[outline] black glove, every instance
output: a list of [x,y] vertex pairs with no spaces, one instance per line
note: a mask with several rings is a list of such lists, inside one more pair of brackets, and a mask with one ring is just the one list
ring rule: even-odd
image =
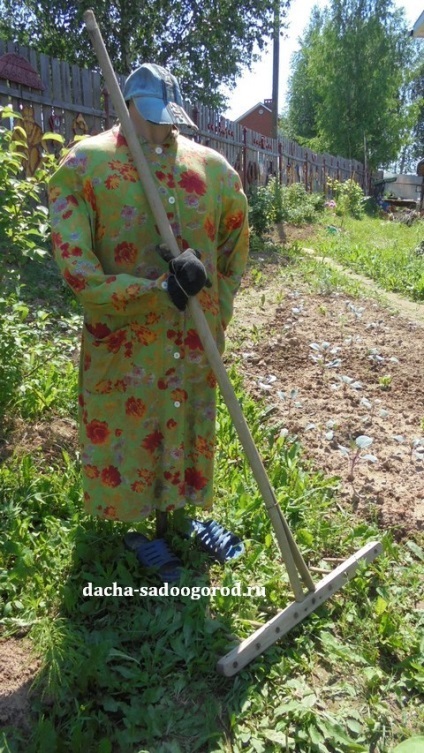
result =
[[196,295],[204,286],[211,287],[211,283],[208,279],[206,270],[203,264],[200,260],[200,253],[192,249],[188,249],[177,257],[173,257],[169,262],[168,292],[174,304],[180,311],[184,311],[187,305],[189,296]]

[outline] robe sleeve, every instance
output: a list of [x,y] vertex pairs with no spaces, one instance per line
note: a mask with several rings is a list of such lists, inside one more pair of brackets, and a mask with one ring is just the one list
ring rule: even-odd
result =
[[52,234],[53,255],[63,278],[73,291],[86,312],[96,315],[123,315],[136,316],[161,305],[168,307],[173,305],[166,292],[167,273],[154,280],[146,279],[124,273],[106,274],[95,252],[95,235],[96,217],[90,198],[92,194],[91,181],[87,175],[82,176],[70,158],[62,164],[49,181],[49,206]]
[[218,235],[217,261],[218,273],[218,289],[221,321],[224,331],[232,318],[233,310],[233,302],[240,285],[242,276],[247,263],[249,244],[249,238],[247,200],[240,184],[240,179],[237,173],[229,168],[225,181],[222,210]]

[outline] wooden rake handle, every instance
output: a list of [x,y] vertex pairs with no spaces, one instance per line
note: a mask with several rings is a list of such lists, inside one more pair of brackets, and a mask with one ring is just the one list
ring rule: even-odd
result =
[[[301,601],[304,597],[299,575],[310,592],[315,589],[313,581],[279,506],[227,373],[199,302],[195,297],[190,297],[188,305],[209,362],[213,370],[242,445],[247,456],[259,488],[262,494],[268,514],[271,519],[296,600]],[[178,256],[180,251],[158,192],[147,161],[142,150],[109,57],[93,11],[87,10],[83,16],[86,27],[89,34],[113,104],[134,161],[149,204],[163,240],[174,256]]]

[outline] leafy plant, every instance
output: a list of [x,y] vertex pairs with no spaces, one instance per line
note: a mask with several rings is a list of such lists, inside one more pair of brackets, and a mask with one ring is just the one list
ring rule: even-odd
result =
[[391,389],[393,378],[391,375],[386,374],[386,375],[381,376],[378,381],[380,389],[384,391],[387,391]]
[[340,350],[340,347],[336,346],[331,347],[330,343],[326,341],[319,343],[314,342],[309,345],[313,352],[310,355],[311,360],[321,368],[323,374],[325,369],[333,368],[337,368],[341,365],[342,361],[340,358],[333,358],[331,357],[337,355]]
[[359,435],[352,444],[350,448],[338,444],[338,449],[344,456],[348,458],[349,468],[348,481],[354,481],[355,469],[360,460],[364,460],[373,463],[377,462],[376,456],[368,453],[364,454],[364,450],[366,450],[372,445],[373,441],[371,437],[364,435]]

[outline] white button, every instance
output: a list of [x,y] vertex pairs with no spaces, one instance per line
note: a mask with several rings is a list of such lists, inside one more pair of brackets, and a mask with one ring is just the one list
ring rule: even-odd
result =
[[174,403],[174,407],[179,408],[181,404],[179,401],[175,401]]
[[180,359],[180,353],[176,352],[174,354],[174,359]]
[[161,286],[165,291],[166,289],[167,291],[168,285],[167,281],[163,281],[161,284]]
[[169,203],[172,204],[174,204],[176,200],[175,197],[171,196],[169,199]]
[[155,152],[158,154],[162,154],[163,150],[162,147],[158,146],[155,148]]

